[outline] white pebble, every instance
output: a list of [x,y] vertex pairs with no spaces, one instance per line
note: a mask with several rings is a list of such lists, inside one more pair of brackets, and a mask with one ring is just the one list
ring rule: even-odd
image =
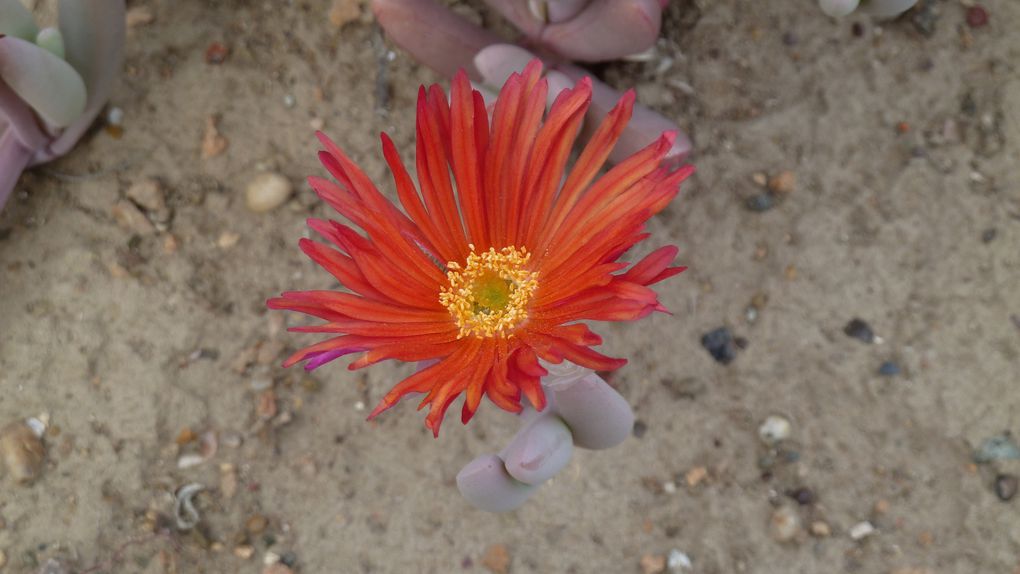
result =
[[678,572],[682,570],[690,570],[693,566],[692,562],[688,555],[676,549],[672,549],[668,555],[667,564],[668,569],[672,572]]
[[354,409],[359,412],[364,411],[365,409],[365,403],[362,401],[357,401],[354,405]]
[[663,484],[663,491],[668,494],[675,494],[677,490],[676,483],[672,481],[668,481]]
[[869,536],[875,533],[875,527],[868,521],[863,521],[853,526],[849,531],[850,537],[854,540],[860,540]]
[[48,426],[48,415],[44,414],[39,417],[31,417],[25,420],[25,424],[29,427],[38,438],[42,438]]
[[123,121],[124,115],[124,110],[118,107],[114,106],[108,109],[106,118],[109,125],[114,126],[121,126]]
[[178,458],[177,465],[179,469],[185,469],[197,466],[205,462],[206,458],[198,454],[186,454]]
[[790,437],[791,433],[791,424],[787,418],[777,415],[773,415],[766,418],[759,428],[759,435],[761,440],[767,445],[774,445]]
[[258,213],[263,213],[271,211],[285,203],[292,193],[292,186],[289,180],[280,174],[272,172],[266,172],[258,175],[250,181],[246,188],[245,195],[246,206],[252,211]]

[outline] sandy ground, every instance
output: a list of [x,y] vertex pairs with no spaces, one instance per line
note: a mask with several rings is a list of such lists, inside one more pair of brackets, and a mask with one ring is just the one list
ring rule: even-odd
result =
[[[297,251],[307,216],[328,214],[301,182],[319,169],[312,127],[320,123],[390,192],[376,136],[385,129],[409,158],[413,150],[413,101],[418,83],[437,80],[399,51],[391,61],[369,14],[339,30],[328,24],[328,0],[276,3],[148,0],[154,20],[129,31],[125,72],[111,102],[125,111],[121,138],[100,126],[70,156],[25,175],[0,221],[0,422],[49,414],[43,476],[29,487],[2,479],[0,546],[8,572],[35,572],[52,557],[68,572],[261,572],[267,551],[283,557],[299,572],[653,572],[673,548],[689,555],[694,573],[1020,573],[1020,500],[1001,501],[993,488],[996,476],[1020,471],[1016,460],[974,466],[971,451],[987,437],[1020,429],[1020,148],[1020,3],[988,0],[989,25],[971,29],[960,1],[938,0],[933,36],[922,35],[909,17],[879,26],[862,15],[837,23],[824,18],[809,0],[673,2],[656,61],[599,68],[610,83],[637,86],[641,101],[674,117],[694,136],[698,171],[676,203],[650,225],[656,243],[676,242],[690,271],[662,286],[663,299],[676,313],[632,325],[603,326],[607,351],[632,360],[611,380],[634,406],[643,431],[615,451],[577,453],[565,472],[518,512],[497,516],[472,510],[455,492],[454,475],[474,455],[500,448],[516,427],[513,418],[487,403],[468,428],[450,420],[434,441],[410,403],[394,409],[375,424],[364,423],[365,412],[409,366],[385,366],[351,374],[340,362],[309,375],[277,366],[288,351],[310,340],[280,330],[300,318],[265,311],[264,300],[285,288],[327,288],[332,283]],[[295,197],[271,213],[255,214],[243,205],[246,182],[263,170],[279,171],[295,184]],[[157,229],[124,216],[127,189],[147,177],[161,181],[171,217]],[[701,335],[724,324],[749,344],[730,365],[720,365],[700,346]],[[747,209],[747,198],[763,193],[754,176],[794,171],[796,187],[764,213]],[[202,521],[190,531],[174,527],[174,491],[194,482],[207,488],[193,499]],[[789,418],[793,436],[771,452],[759,439],[758,426],[771,414]],[[229,145],[221,155],[203,160],[200,145],[210,116]],[[881,337],[870,346],[843,333],[845,323],[859,316]],[[196,454],[211,433],[219,447],[205,462],[180,470],[178,458]],[[230,49],[224,62],[208,64],[205,51],[216,41]],[[866,520],[876,531],[855,541],[849,531]],[[885,360],[899,364],[899,376],[876,374]]]

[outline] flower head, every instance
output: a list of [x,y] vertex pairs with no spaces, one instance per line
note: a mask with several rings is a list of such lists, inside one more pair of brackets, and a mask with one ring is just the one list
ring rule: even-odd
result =
[[592,350],[602,340],[581,321],[626,321],[665,309],[649,286],[684,270],[670,265],[678,250],[672,246],[659,248],[632,266],[618,258],[646,237],[644,223],[668,204],[693,168],[672,169],[661,164],[675,137],[671,132],[598,177],[633,108],[634,96],[629,91],[596,130],[567,173],[568,159],[591,99],[591,83],[585,80],[558,95],[543,121],[547,88],[537,60],[505,82],[490,116],[480,93],[471,89],[465,73],[454,78],[449,101],[438,85],[420,89],[417,107],[417,189],[390,139],[383,133],[382,145],[403,211],[394,206],[335,144],[321,134],[320,160],[337,181],[314,177],[309,180],[318,195],[363,232],[335,221],[309,220],[309,225],[329,242],[300,241],[301,249],[351,291],[288,292],[268,301],[269,308],[301,311],[326,321],[321,325],[293,328],[301,332],[330,333],[333,337],[295,353],[284,365],[305,361],[308,370],[350,353],[364,353],[349,366],[354,370],[388,359],[434,362],[391,389],[370,415],[372,419],[410,393],[426,394],[419,408],[430,406],[425,425],[437,435],[446,410],[459,395],[465,394],[462,422],[470,420],[484,396],[505,410],[520,412],[522,395],[539,411],[545,407],[540,359],[556,364],[566,360],[594,370],[613,370],[626,363]]

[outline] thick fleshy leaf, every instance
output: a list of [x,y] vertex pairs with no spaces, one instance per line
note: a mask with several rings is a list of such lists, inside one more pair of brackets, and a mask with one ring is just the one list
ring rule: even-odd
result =
[[66,53],[62,35],[57,28],[48,27],[41,30],[35,39],[35,43],[42,48],[50,52],[59,58],[65,59]]
[[87,98],[85,110],[73,124],[67,127],[45,152],[37,155],[36,162],[47,161],[70,151],[91,124],[109,98],[113,84],[120,70],[125,34],[125,0],[59,0],[59,29],[63,37],[68,62],[78,71],[85,83]]
[[31,150],[26,148],[17,137],[13,129],[8,130],[4,122],[0,119],[0,210],[2,210],[22,171],[26,166],[31,156]]
[[7,35],[17,37],[29,41],[33,41],[38,33],[38,29],[31,14],[24,6],[20,0],[0,0],[0,36]]
[[86,105],[86,88],[81,76],[65,61],[31,42],[9,36],[0,39],[0,78],[46,122],[58,127],[67,127],[82,115]]

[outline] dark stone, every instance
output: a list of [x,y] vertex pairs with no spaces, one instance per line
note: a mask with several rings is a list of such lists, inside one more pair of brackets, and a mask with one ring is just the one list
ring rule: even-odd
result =
[[851,31],[853,36],[859,38],[864,35],[864,27],[862,23],[858,22],[854,22],[851,27]]
[[966,20],[968,25],[973,28],[977,28],[985,26],[989,20],[989,15],[987,10],[981,5],[974,5],[967,9],[966,16]]
[[916,30],[923,35],[927,37],[934,35],[936,23],[939,17],[937,4],[937,0],[920,0],[914,10],[912,21]]
[[764,212],[773,208],[776,204],[774,196],[770,193],[762,193],[749,197],[746,201],[746,205],[749,210],[755,212]]
[[798,44],[799,40],[797,36],[792,32],[787,32],[783,33],[782,37],[782,41],[784,45],[789,46],[794,46]]
[[981,238],[984,243],[989,243],[995,239],[997,235],[997,230],[994,228],[990,228],[985,230],[982,234]]
[[859,340],[865,343],[870,344],[874,342],[875,335],[869,324],[858,318],[853,318],[844,328],[844,333],[848,336]]
[[809,488],[805,487],[801,487],[788,492],[787,493],[788,496],[802,506],[807,506],[815,503],[816,499],[815,493]]
[[298,560],[297,555],[293,552],[286,552],[280,556],[280,560],[283,564],[291,568],[292,568],[296,565]]
[[879,367],[878,372],[880,375],[887,376],[895,376],[900,374],[901,370],[898,364],[892,361],[886,361]]
[[635,420],[632,431],[634,436],[639,439],[643,437],[647,431],[647,424],[639,419]]
[[1018,490],[1018,479],[1016,476],[1007,474],[999,474],[995,480],[995,491],[1000,500],[1007,502],[1013,499]]
[[725,365],[731,363],[736,357],[737,348],[730,330],[726,327],[720,327],[703,335],[701,342],[702,345],[717,362]]

